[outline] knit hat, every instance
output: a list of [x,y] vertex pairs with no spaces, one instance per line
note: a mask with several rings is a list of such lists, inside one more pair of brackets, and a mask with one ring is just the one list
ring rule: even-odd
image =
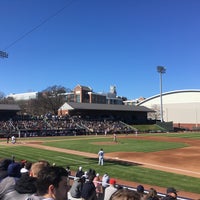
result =
[[178,191],[174,188],[173,187],[169,187],[168,189],[167,187],[167,193],[173,193],[177,194]]
[[142,193],[144,192],[144,187],[142,185],[138,185],[137,188],[137,192]]
[[20,171],[21,167],[22,166],[18,163],[11,163],[8,167],[7,173],[8,171],[8,176],[15,177],[19,178],[21,175]]

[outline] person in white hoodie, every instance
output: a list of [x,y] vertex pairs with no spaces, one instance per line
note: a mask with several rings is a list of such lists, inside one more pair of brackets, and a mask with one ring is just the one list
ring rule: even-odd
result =
[[102,178],[102,185],[103,195],[104,195],[106,187],[110,186],[109,185],[109,182],[110,178],[108,174],[106,173],[105,173]]

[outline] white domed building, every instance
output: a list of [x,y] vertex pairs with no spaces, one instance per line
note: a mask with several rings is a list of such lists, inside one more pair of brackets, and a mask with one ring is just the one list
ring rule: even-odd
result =
[[[176,90],[178,91],[173,91],[164,93],[162,94],[163,114],[163,121],[168,122],[172,121],[174,127],[185,128],[192,130],[195,130],[200,129],[200,90]],[[140,102],[138,105],[144,106],[151,109],[155,110],[154,116],[151,116],[151,118],[158,119],[160,119],[160,94],[146,99]]]

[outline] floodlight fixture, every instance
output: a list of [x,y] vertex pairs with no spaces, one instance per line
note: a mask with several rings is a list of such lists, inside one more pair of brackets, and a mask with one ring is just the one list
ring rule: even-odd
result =
[[8,53],[4,52],[5,51],[0,51],[0,57],[3,58],[8,58]]
[[157,66],[157,71],[158,73],[162,73],[162,74],[166,72],[166,69],[162,66]]
[[162,93],[162,73],[163,75],[166,71],[165,67],[161,66],[157,66],[157,72],[160,73],[160,118],[161,122],[165,121],[163,119],[163,108]]

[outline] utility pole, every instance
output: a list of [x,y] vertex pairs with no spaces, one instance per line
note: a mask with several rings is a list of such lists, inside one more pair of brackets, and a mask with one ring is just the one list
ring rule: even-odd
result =
[[157,72],[160,73],[160,118],[161,122],[165,121],[163,119],[163,109],[162,94],[162,73],[163,75],[166,71],[166,69],[162,66],[157,66]]

